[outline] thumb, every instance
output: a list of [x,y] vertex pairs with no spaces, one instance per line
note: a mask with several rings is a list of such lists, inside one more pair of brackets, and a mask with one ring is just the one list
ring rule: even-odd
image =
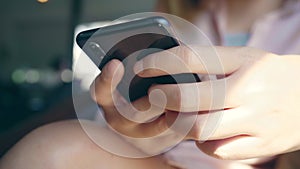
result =
[[124,68],[121,62],[117,60],[112,60],[103,68],[101,73],[95,80],[92,84],[90,88],[91,94],[93,99],[99,104],[103,106],[113,106],[114,104],[114,99],[113,99],[117,89],[116,89],[118,84],[121,80],[123,76],[124,72]]

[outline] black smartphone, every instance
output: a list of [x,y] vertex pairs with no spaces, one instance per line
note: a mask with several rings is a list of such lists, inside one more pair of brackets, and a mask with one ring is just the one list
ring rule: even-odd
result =
[[165,17],[155,16],[154,17],[144,18],[98,28],[85,31],[79,33],[76,38],[76,42],[82,49],[101,70],[110,60],[115,59],[121,60],[125,67],[125,73],[123,78],[117,87],[119,91],[127,101],[134,101],[142,97],[147,95],[149,87],[154,84],[167,84],[186,83],[199,82],[200,80],[197,74],[188,73],[147,78],[142,78],[135,74],[132,68],[136,62],[150,54],[178,46],[180,43],[174,36],[171,25]]

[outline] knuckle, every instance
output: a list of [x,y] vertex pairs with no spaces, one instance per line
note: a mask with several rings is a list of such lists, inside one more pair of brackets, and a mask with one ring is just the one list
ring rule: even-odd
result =
[[108,101],[106,100],[108,99],[104,99],[100,91],[99,93],[97,90],[94,90],[94,95],[93,93],[94,100],[98,105],[103,106],[109,105]]
[[215,151],[215,152],[212,153],[212,156],[218,159],[223,160],[231,160],[232,158],[229,153],[224,151],[220,152]]
[[199,128],[195,127],[196,128],[193,127],[190,133],[190,135],[194,140],[201,141],[201,130]]
[[182,95],[181,91],[178,85],[171,91],[171,97],[168,97],[170,98],[166,101],[175,108],[177,109],[183,106],[181,104]]
[[189,48],[185,47],[181,47],[180,49],[179,47],[179,52],[180,50],[179,54],[180,54],[183,61],[186,65],[190,65],[192,61],[191,58],[192,58],[191,56],[191,52]]
[[202,133],[201,128],[202,130],[202,126],[201,124],[203,123],[199,122],[199,118],[197,118],[197,120],[194,124],[192,128],[189,133],[189,136],[193,138],[192,139],[199,141],[201,141]]

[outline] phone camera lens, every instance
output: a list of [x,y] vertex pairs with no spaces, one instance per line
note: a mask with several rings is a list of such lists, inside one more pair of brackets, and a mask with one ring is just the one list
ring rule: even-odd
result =
[[103,50],[99,44],[95,42],[89,42],[89,47],[94,54],[96,56],[101,58],[102,60],[105,54],[104,50]]
[[94,42],[90,42],[89,45],[92,50],[96,50],[100,48],[99,44],[98,44]]

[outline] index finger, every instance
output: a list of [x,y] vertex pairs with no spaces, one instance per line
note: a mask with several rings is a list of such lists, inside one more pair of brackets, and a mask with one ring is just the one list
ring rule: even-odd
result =
[[[185,46],[179,46],[174,48],[160,52],[149,55],[136,63],[134,67],[134,71],[138,74],[143,77],[147,77],[160,76],[168,74],[192,73],[207,74],[218,74],[222,75],[229,74],[237,70],[244,62],[245,58],[249,58],[248,54],[252,56],[257,55],[259,50],[253,48],[243,47],[217,47],[193,46],[189,47]],[[243,56],[247,55],[247,57]]]

